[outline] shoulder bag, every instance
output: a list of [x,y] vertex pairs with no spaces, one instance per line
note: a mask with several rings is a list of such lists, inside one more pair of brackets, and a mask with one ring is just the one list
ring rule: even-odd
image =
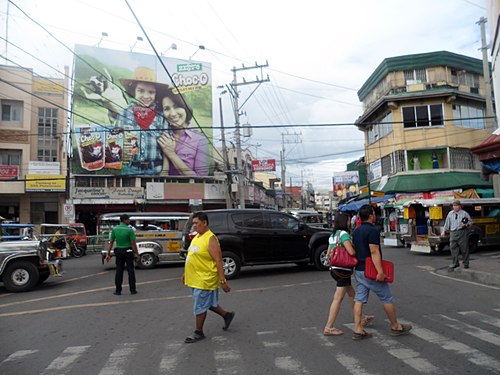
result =
[[343,231],[339,230],[339,232],[336,238],[335,245],[331,251],[329,259],[329,265],[332,266],[346,268],[350,268],[355,267],[358,263],[358,259],[350,255],[344,246],[340,242],[340,237]]

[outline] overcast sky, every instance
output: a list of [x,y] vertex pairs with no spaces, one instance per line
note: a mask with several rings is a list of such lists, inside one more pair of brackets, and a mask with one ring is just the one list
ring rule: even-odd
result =
[[[341,126],[337,124],[351,124],[362,114],[362,106],[357,97],[357,91],[385,57],[445,50],[481,59],[479,18],[486,15],[486,3],[481,0],[310,0],[306,2],[289,0],[212,0],[128,0],[156,49],[172,57],[211,62],[213,75],[214,125],[220,125],[217,86],[229,84],[232,80],[231,68],[246,65],[270,63],[264,72],[271,80],[258,87],[243,108],[247,115],[240,120],[253,126],[284,125],[305,125],[301,127],[254,129],[252,137],[244,140],[243,147],[248,147],[259,159],[276,158],[278,162],[283,138],[286,142],[287,184],[299,185],[302,179],[311,182],[316,189],[332,189],[332,172],[345,170],[347,163],[363,155],[363,135],[352,125]],[[11,0],[0,0],[1,49],[2,64],[17,64],[32,68],[37,75],[60,77],[65,65],[72,66],[73,56],[70,50],[77,44],[96,45],[105,31],[108,35],[100,43],[100,47],[128,51],[140,35],[145,40],[134,45],[134,52],[153,54],[152,49],[124,0]],[[227,93],[223,98],[225,125],[235,123]],[[255,86],[241,86],[240,104],[248,98]],[[238,79],[255,80],[256,70],[240,74]],[[336,124],[336,126],[307,128],[307,124]],[[49,31],[51,35],[26,17],[22,10]],[[178,48],[166,51],[174,42]],[[214,139],[220,138],[220,132],[214,131]],[[199,45],[205,46],[205,50],[198,50]]]

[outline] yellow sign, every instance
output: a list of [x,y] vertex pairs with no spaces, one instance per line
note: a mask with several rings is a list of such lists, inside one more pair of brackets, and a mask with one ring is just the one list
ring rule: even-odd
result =
[[25,192],[66,192],[66,176],[62,175],[26,175],[25,188]]
[[383,197],[385,196],[385,193],[380,191],[371,191],[371,194],[372,196]]
[[180,241],[171,241],[167,242],[167,252],[176,252],[180,251]]
[[491,235],[498,234],[500,231],[500,225],[498,224],[489,224],[485,226],[485,229],[486,235]]
[[438,206],[434,207],[430,207],[429,210],[429,215],[430,219],[435,220],[439,220],[443,218],[442,208],[441,206]]

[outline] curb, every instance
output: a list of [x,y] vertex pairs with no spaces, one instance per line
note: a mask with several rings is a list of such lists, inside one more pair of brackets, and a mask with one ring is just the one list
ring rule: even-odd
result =
[[444,267],[435,270],[436,273],[446,276],[458,279],[470,281],[486,285],[500,287],[500,275],[492,273],[482,271],[474,270],[469,269],[457,268],[453,271],[448,271],[448,267]]

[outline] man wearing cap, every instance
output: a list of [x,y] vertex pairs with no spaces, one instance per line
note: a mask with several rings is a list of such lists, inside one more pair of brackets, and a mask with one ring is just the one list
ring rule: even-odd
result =
[[462,208],[460,200],[453,200],[453,210],[449,212],[446,218],[444,227],[441,236],[445,236],[446,232],[450,232],[450,249],[452,257],[452,262],[449,267],[449,271],[452,271],[459,266],[459,253],[462,252],[463,264],[464,268],[469,268],[469,257],[468,234],[467,228],[471,225],[472,220],[468,212],[462,210]]
[[130,79],[119,79],[125,90],[131,98],[129,107],[125,109],[119,114],[115,125],[121,127],[125,130],[124,147],[123,153],[124,157],[124,163],[123,174],[152,175],[157,175],[162,171],[163,165],[163,158],[162,153],[157,141],[161,135],[163,127],[163,117],[161,113],[158,109],[157,94],[159,90],[168,88],[167,84],[156,83],[156,74],[152,69],[145,67],[138,67],[134,72],[134,77]]

